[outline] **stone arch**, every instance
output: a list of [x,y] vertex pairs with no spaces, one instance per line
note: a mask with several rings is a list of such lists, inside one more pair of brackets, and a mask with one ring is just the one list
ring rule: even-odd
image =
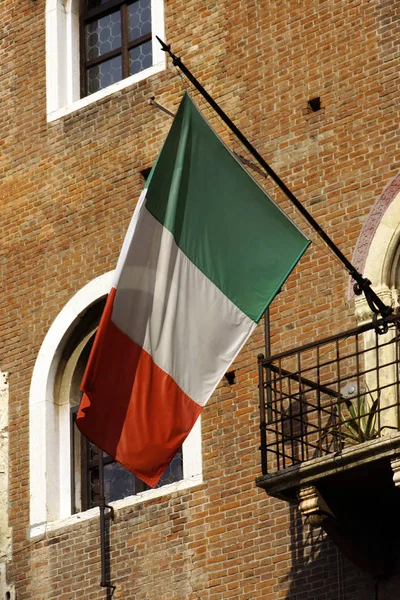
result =
[[30,450],[30,511],[31,537],[45,532],[47,522],[66,517],[71,514],[70,501],[70,494],[64,489],[68,481],[60,477],[61,473],[69,472],[69,420],[64,418],[62,409],[55,401],[55,382],[60,360],[71,334],[81,319],[82,313],[108,293],[111,287],[113,270],[93,280],[80,290],[75,295],[64,307],[55,319],[43,341],[34,367],[29,394]]
[[[353,256],[353,263],[361,273],[371,281],[373,289],[386,304],[397,307],[398,303],[396,287],[398,276],[398,266],[400,259],[400,172],[386,187],[375,203],[360,233]],[[367,303],[363,297],[357,297],[355,300],[357,320],[361,321],[368,320],[371,315]],[[354,297],[351,281],[349,287],[349,298]]]
[[[75,383],[74,376],[77,372],[76,368],[93,332],[92,323],[92,311],[101,299],[107,295],[112,286],[114,270],[91,281],[74,295],[57,316],[46,335],[38,354],[32,375],[29,398],[30,468],[30,539],[35,538],[66,524],[76,523],[98,514],[95,508],[71,515],[71,483],[69,475],[71,462],[70,415],[69,406],[64,400]],[[142,502],[145,498],[151,499],[175,491],[195,486],[202,483],[201,424],[199,418],[183,445],[183,479],[152,490],[148,490],[114,502],[123,505]],[[90,312],[89,323],[86,319]]]
[[[360,233],[353,256],[353,263],[362,274],[371,281],[373,289],[385,304],[396,309],[399,305],[398,301],[400,253],[400,174],[398,174],[386,187],[375,203]],[[397,428],[398,419],[395,392],[393,383],[396,379],[394,345],[390,343],[396,333],[394,329],[390,329],[385,335],[380,337],[382,346],[379,354],[380,364],[387,365],[379,370],[379,378],[385,384],[381,391],[380,398],[380,421],[381,427],[380,436],[390,435],[393,430]],[[376,334],[373,329],[364,334],[364,366],[366,370],[366,382],[370,390],[374,390],[377,385],[376,360],[375,353],[367,350],[374,347]],[[364,296],[355,297],[355,314],[359,323],[371,321],[372,314]],[[353,298],[352,281],[349,290],[349,298]]]

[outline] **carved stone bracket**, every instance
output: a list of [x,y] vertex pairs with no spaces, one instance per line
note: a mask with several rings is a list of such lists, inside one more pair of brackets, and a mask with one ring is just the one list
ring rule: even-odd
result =
[[326,518],[333,517],[333,513],[329,508],[319,492],[314,486],[305,486],[300,488],[298,492],[299,508],[302,514],[306,517],[309,524],[313,527],[319,527]]
[[400,455],[398,455],[390,459],[391,466],[393,473],[393,481],[396,487],[400,487]]

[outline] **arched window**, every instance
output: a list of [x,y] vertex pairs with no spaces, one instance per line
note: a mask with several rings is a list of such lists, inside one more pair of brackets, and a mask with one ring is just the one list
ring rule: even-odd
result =
[[[385,305],[390,306],[396,311],[399,306],[400,278],[400,174],[398,174],[386,187],[373,206],[365,222],[359,237],[353,257],[353,262],[367,279],[371,280],[373,288]],[[398,359],[396,355],[396,345],[389,342],[397,335],[394,329],[390,329],[388,333],[380,337],[387,345],[381,349],[379,356],[380,363],[389,365],[380,371],[380,379],[386,381],[386,386],[380,392],[380,403],[381,412],[380,421],[381,427],[380,436],[390,434],[398,425],[397,408],[393,406],[395,389],[391,384],[396,380],[395,370]],[[364,354],[364,366],[368,388],[373,389],[377,386],[374,374],[376,367],[376,360],[372,351]],[[355,313],[359,323],[371,321],[372,315],[367,302],[364,296],[356,296],[355,301]],[[376,343],[374,329],[364,333],[364,345],[366,349],[373,348]],[[369,377],[373,382],[368,382]]]
[[[69,338],[60,359],[55,382],[55,398],[56,404],[69,410],[71,438],[70,442],[71,452],[71,466],[70,470],[71,486],[71,513],[80,512],[99,505],[99,449],[80,433],[75,423],[75,419],[81,399],[80,385],[94,339],[96,330],[105,304],[105,299],[101,299],[85,311]],[[104,478],[105,494],[107,503],[140,493],[151,488],[124,468],[111,457],[103,452]],[[183,470],[182,449],[180,449],[159,482],[158,487],[179,481],[183,478]]]
[[84,0],[81,15],[81,34],[80,38],[82,73],[82,96],[89,95],[152,66],[152,33],[151,0],[131,0],[127,1],[103,0]]
[[[65,524],[66,519],[75,522],[99,514],[90,510],[98,504],[98,465],[99,449],[82,436],[74,424],[74,417],[81,398],[80,384],[110,285],[112,273],[108,273],[89,283],[71,299],[56,318],[44,340],[35,365],[30,390],[30,484],[31,488],[30,537],[41,535],[48,529],[54,529]],[[194,428],[167,470],[156,489],[152,490],[103,452],[106,501],[131,504],[195,485],[202,482],[200,422]]]

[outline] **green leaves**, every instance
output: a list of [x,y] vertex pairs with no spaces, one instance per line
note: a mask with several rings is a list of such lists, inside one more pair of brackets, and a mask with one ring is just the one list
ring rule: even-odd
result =
[[[351,443],[360,443],[374,439],[379,436],[379,431],[377,425],[377,414],[379,406],[379,395],[373,402],[369,401],[365,393],[351,400],[341,397],[341,402],[339,407],[340,421],[339,435],[345,440]],[[372,396],[369,392],[367,396]]]

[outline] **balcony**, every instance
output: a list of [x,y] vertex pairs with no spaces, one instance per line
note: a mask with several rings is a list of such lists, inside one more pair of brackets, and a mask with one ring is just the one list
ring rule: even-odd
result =
[[372,323],[268,358],[259,357],[260,422],[262,475],[256,484],[272,496],[297,504],[312,526],[321,526],[346,555],[357,565],[377,576],[394,574],[399,557],[397,549],[400,532],[400,488],[400,388],[399,368],[400,346],[400,315],[389,320],[387,333],[378,333]]

